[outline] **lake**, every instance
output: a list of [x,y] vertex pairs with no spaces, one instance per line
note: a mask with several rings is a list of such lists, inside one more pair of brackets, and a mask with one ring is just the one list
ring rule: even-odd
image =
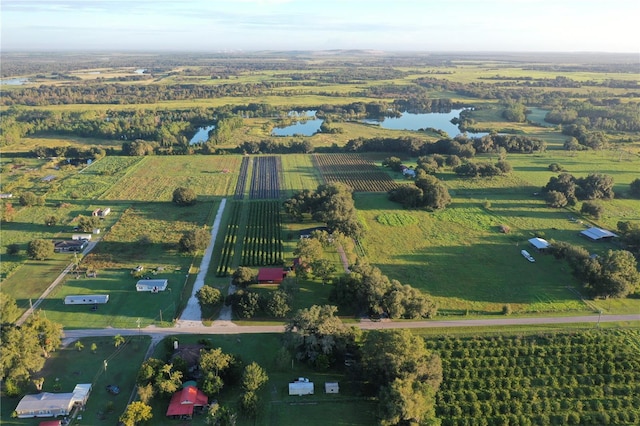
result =
[[215,129],[215,125],[209,125],[211,126],[199,127],[197,130],[195,134],[191,139],[189,142],[190,145],[194,144],[203,143],[207,141],[209,137],[209,131]]
[[[366,119],[361,121],[368,124],[377,124],[386,129],[397,130],[405,130],[416,131],[421,129],[432,128],[442,130],[446,132],[452,138],[461,133],[457,125],[451,123],[451,119],[458,118],[463,109],[456,109],[446,113],[440,113],[436,112],[428,113],[413,113],[403,112],[400,117],[386,117],[382,120],[372,119]],[[467,132],[468,137],[482,137],[488,133],[473,133]]]
[[294,124],[283,127],[277,127],[273,129],[271,134],[274,136],[292,136],[296,135],[311,136],[319,130],[324,120],[315,118],[316,110],[308,110],[306,111],[290,111],[288,114],[289,117],[296,117],[302,119]]

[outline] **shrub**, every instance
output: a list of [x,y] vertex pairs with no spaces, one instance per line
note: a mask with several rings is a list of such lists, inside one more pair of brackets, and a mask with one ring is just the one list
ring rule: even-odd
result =
[[549,206],[555,208],[560,208],[564,207],[569,203],[566,197],[563,193],[556,191],[550,191],[546,194],[545,199]]
[[179,187],[174,190],[173,195],[172,202],[179,206],[190,206],[196,204],[197,200],[197,195],[192,189],[183,187]]
[[502,313],[503,315],[507,315],[507,316],[512,314],[512,309],[510,304],[505,304],[504,306],[503,304]]
[[557,163],[551,163],[548,167],[550,171],[555,172],[561,172],[565,170],[564,167]]
[[585,201],[582,205],[581,209],[581,213],[587,214],[592,216],[596,219],[600,219],[604,211],[604,207],[600,204],[590,201]]
[[50,257],[53,253],[53,245],[51,241],[41,239],[37,239],[31,241],[28,246],[27,253],[30,258],[36,260],[44,260]]

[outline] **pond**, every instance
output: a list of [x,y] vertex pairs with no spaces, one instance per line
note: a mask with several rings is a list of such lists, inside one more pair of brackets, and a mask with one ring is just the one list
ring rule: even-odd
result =
[[196,131],[195,135],[190,139],[189,144],[191,145],[200,143],[204,143],[208,140],[209,136],[209,132],[214,129],[215,129],[215,125],[210,125],[203,127],[199,127]]
[[0,80],[0,85],[23,85],[27,83],[29,79],[25,78],[12,78],[8,79]]
[[[461,133],[457,125],[450,122],[454,118],[458,118],[463,109],[454,109],[447,113],[440,113],[436,112],[428,113],[415,113],[403,112],[400,117],[386,117],[382,120],[372,119],[366,119],[361,121],[368,124],[377,124],[386,129],[397,130],[407,130],[416,131],[421,129],[432,128],[442,130],[446,132],[452,138]],[[468,137],[482,137],[488,133],[473,133],[467,132]]]
[[311,136],[317,132],[318,132],[324,120],[315,117],[316,110],[309,110],[305,111],[291,111],[288,113],[288,117],[297,118],[300,120],[291,125],[283,127],[277,127],[273,129],[271,134],[274,136],[292,136],[296,135]]

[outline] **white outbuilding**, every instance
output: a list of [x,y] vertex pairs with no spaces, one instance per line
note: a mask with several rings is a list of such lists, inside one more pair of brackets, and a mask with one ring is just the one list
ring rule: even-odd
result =
[[64,302],[65,305],[71,305],[73,304],[78,305],[101,304],[106,304],[109,299],[109,295],[70,295],[65,297]]
[[18,418],[48,417],[65,416],[69,415],[75,406],[84,407],[88,399],[92,386],[91,384],[77,384],[72,393],[54,393],[44,392],[34,395],[27,395],[23,397],[16,407],[15,411]]
[[289,383],[289,395],[295,395],[299,396],[306,395],[310,395],[314,394],[314,383],[305,378],[298,378],[296,381]]
[[550,243],[547,241],[541,238],[536,237],[528,240],[529,243],[539,251],[542,251],[550,247]]
[[339,393],[339,383],[337,382],[325,382],[325,393],[330,394],[335,394]]
[[155,293],[166,290],[168,283],[168,279],[144,279],[138,281],[136,285],[136,291],[141,292],[150,292]]

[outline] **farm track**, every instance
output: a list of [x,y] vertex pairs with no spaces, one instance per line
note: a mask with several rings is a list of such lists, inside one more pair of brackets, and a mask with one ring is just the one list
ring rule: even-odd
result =
[[338,182],[345,184],[352,188],[354,192],[385,192],[397,188],[398,184],[386,173],[380,170],[372,161],[361,155],[357,154],[314,154],[312,157],[313,164],[320,171],[323,180],[325,184],[330,184]]

